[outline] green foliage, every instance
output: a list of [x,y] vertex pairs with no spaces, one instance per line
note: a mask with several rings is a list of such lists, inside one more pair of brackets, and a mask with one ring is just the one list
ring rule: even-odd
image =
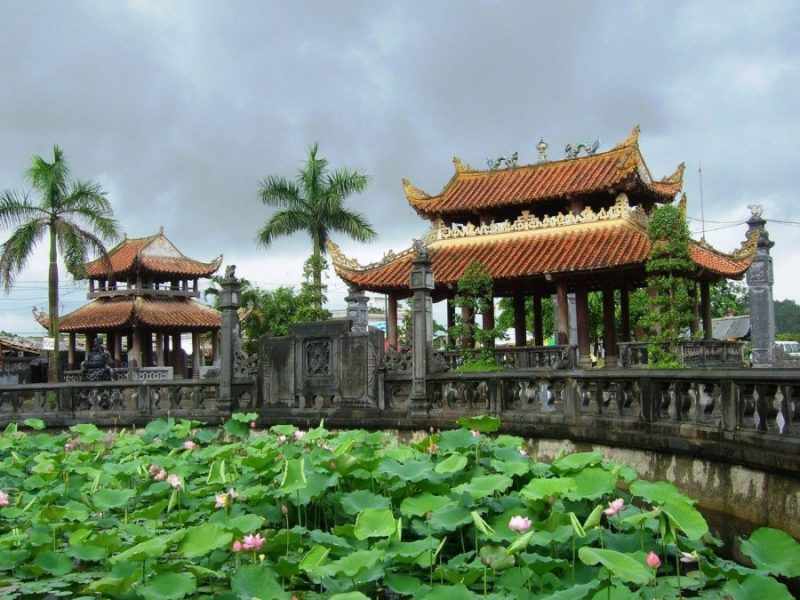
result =
[[[448,332],[451,340],[459,340],[461,349],[466,362],[477,361],[484,363],[492,362],[492,352],[496,338],[502,335],[502,330],[497,326],[487,329],[482,328],[477,325],[480,316],[492,309],[493,297],[493,282],[484,265],[479,262],[472,262],[465,270],[457,284],[457,290],[454,300],[454,304],[456,308],[455,324]],[[469,309],[474,316],[471,323],[464,319],[459,309]]]
[[690,283],[687,278],[695,268],[689,252],[689,232],[684,216],[679,208],[671,205],[664,205],[652,210],[648,229],[648,236],[652,246],[646,265],[650,295],[649,311],[641,321],[647,331],[646,338],[649,343],[649,364],[655,368],[674,368],[680,366],[678,347],[680,337],[691,321],[691,301],[689,290]]
[[[513,298],[509,297],[501,297],[498,302],[498,311],[497,324],[499,329],[504,332],[515,327],[514,306]],[[554,306],[550,297],[542,298],[542,320],[544,337],[547,338],[554,331]],[[534,330],[533,319],[533,299],[530,297],[525,297],[525,309],[526,331],[530,332]]]
[[110,265],[104,243],[118,239],[120,232],[105,192],[98,183],[68,179],[70,171],[62,150],[54,145],[52,163],[36,155],[26,176],[40,197],[39,204],[31,204],[27,194],[12,190],[5,190],[0,193],[0,227],[17,227],[0,247],[0,280],[7,294],[13,286],[17,275],[24,270],[38,243],[47,238],[49,247],[48,300],[49,322],[48,335],[54,339],[54,350],[49,352],[48,380],[59,381],[59,298],[58,294],[59,276],[57,258],[59,252],[69,273],[77,280],[86,277],[85,266],[90,254],[97,254]]
[[712,317],[716,318],[724,316],[729,313],[736,316],[748,314],[749,310],[748,290],[746,284],[741,281],[724,279],[710,286],[710,298]]
[[[566,455],[547,466],[519,453],[522,438],[494,434],[501,425],[496,418],[484,415],[461,418],[462,428],[424,436],[422,443],[403,445],[390,434],[359,431],[328,432],[322,427],[303,433],[286,424],[245,437],[224,438],[224,428],[196,430],[197,423],[164,419],[152,422],[144,431],[107,434],[90,425],[76,425],[70,431],[47,436],[10,427],[0,436],[0,446],[15,450],[0,456],[0,487],[10,499],[0,511],[0,563],[4,598],[66,596],[143,598],[377,598],[386,590],[411,600],[429,598],[549,598],[628,597],[754,597],[757,590],[767,590],[770,598],[790,597],[774,576],[796,577],[800,563],[800,546],[783,531],[759,528],[740,546],[757,568],[746,568],[715,556],[716,544],[694,502],[668,483],[640,481],[630,468],[608,462],[597,451]],[[657,551],[663,564],[656,570],[645,566],[647,551]],[[691,553],[698,565],[675,570],[682,552]],[[259,547],[236,552],[236,544],[258,535]],[[613,517],[602,513],[619,496],[625,507]],[[175,489],[157,470],[178,475],[182,485]],[[175,451],[186,438],[198,444],[191,452]],[[528,530],[511,530],[512,519],[530,523]],[[237,414],[231,421],[244,426],[254,415]],[[66,451],[66,441],[78,441],[80,447]],[[624,479],[631,493],[619,491]]]
[[774,302],[776,333],[780,335],[788,333],[794,337],[780,339],[793,340],[799,339],[796,335],[800,330],[800,305],[796,302],[787,298],[786,300],[779,300]]
[[310,149],[305,163],[298,173],[294,182],[279,176],[269,176],[262,181],[259,191],[260,199],[265,205],[278,208],[257,234],[257,244],[267,249],[276,238],[287,236],[297,232],[306,232],[312,240],[312,252],[307,267],[311,274],[311,290],[314,295],[316,308],[321,310],[324,302],[322,278],[323,260],[331,232],[339,232],[359,241],[368,241],[376,237],[375,231],[362,215],[345,208],[344,201],[350,195],[364,191],[368,181],[367,175],[346,169],[328,170],[328,160],[317,156],[318,144],[313,144]]

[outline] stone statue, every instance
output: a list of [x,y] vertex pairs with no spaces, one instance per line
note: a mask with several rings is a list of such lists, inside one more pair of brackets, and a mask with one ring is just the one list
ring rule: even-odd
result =
[[413,246],[418,258],[423,259],[429,259],[427,246],[422,239],[414,239]]
[[112,361],[109,353],[105,351],[101,338],[95,338],[92,349],[87,358],[81,365],[81,377],[82,381],[110,381],[114,379],[114,373],[111,367]]
[[235,278],[235,273],[236,265],[228,265],[227,264],[224,278],[227,279],[231,279]]

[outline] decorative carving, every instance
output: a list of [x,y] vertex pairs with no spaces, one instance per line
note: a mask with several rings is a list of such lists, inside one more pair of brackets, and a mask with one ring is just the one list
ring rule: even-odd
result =
[[413,247],[418,259],[427,260],[429,257],[428,253],[428,249],[424,239],[414,239],[413,242]]
[[638,139],[640,132],[640,126],[641,125],[637,124],[627,138],[613,148],[612,150],[615,150],[629,147],[638,145]]
[[414,200],[418,201],[423,200],[430,198],[430,195],[421,190],[415,186],[409,181],[407,179],[403,179],[402,181],[404,189],[406,195],[410,200]]
[[226,267],[224,279],[234,279],[235,277],[235,273],[236,265],[227,265]]
[[363,266],[355,259],[350,258],[343,254],[338,246],[333,242],[328,240],[326,247],[334,265],[338,267],[350,270],[365,271],[377,268],[401,258],[415,253],[413,245],[399,252],[387,251],[381,260]]
[[596,139],[593,143],[579,142],[574,146],[568,142],[565,146],[565,153],[566,157],[572,159],[577,158],[581,151],[585,152],[587,157],[595,154],[600,145],[600,141]]
[[668,184],[681,184],[683,180],[683,177],[685,169],[685,163],[681,162],[678,166],[675,172],[668,176],[662,179],[657,183]]
[[509,156],[501,156],[495,160],[487,159],[487,166],[493,171],[499,169],[503,164],[505,168],[513,168],[518,166],[518,161],[519,153],[516,151]]
[[469,173],[475,171],[469,164],[463,163],[457,156],[453,156],[453,162],[455,167],[456,173],[460,174],[463,173]]
[[548,162],[548,159],[546,153],[548,145],[543,139],[543,137],[540,137],[540,141],[537,145],[538,156],[537,161],[539,164]]
[[748,205],[748,209],[749,209],[751,213],[751,217],[754,219],[761,219],[763,211],[762,205],[754,204],[750,204],[752,205]]
[[305,362],[307,376],[327,376],[331,374],[331,344],[330,340],[324,339],[319,340],[312,340],[306,341],[305,348],[306,359]]
[[112,361],[109,353],[105,351],[101,338],[94,338],[92,350],[88,357],[81,365],[81,377],[82,381],[110,381],[114,379],[114,373],[111,367]]

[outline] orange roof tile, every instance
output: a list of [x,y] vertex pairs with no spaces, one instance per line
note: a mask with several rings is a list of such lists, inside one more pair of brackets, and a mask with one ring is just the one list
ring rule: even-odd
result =
[[100,331],[129,328],[135,321],[140,326],[156,329],[178,329],[182,330],[217,329],[221,327],[221,313],[192,299],[186,298],[159,298],[147,297],[134,299],[130,297],[118,297],[116,298],[99,298],[65,316],[61,317],[59,327],[61,332],[77,332]]
[[653,181],[638,149],[638,125],[629,138],[612,150],[588,156],[497,170],[483,171],[472,170],[455,158],[456,174],[438,196],[429,196],[405,180],[404,186],[409,203],[421,215],[428,218],[509,206],[528,205],[533,202],[563,198],[568,195],[590,194],[632,184],[663,202],[671,201],[682,187],[683,166],[679,166],[675,173],[659,181]]
[[[178,251],[160,230],[157,234],[145,238],[125,239],[109,251],[109,257],[114,275],[119,276],[134,272],[138,263],[141,271],[165,275],[192,277],[209,277],[218,270],[222,260],[221,256],[209,263],[205,263],[188,258]],[[104,277],[106,273],[106,267],[99,258],[86,264],[87,274],[91,277]]]
[[[554,275],[568,273],[572,275],[610,269],[643,268],[651,248],[646,232],[637,227],[622,221],[601,225],[582,225],[514,234],[478,236],[467,240],[451,240],[435,242],[427,246],[437,287],[446,286],[457,282],[471,263],[481,262],[495,281],[512,281],[518,278],[542,276],[547,273]],[[414,254],[406,253],[386,263],[370,268],[358,268],[333,261],[337,274],[348,283],[366,290],[383,291],[407,291]],[[752,256],[739,258],[727,256],[692,242],[691,249],[693,260],[701,267],[715,274],[731,277],[741,276],[749,266]]]

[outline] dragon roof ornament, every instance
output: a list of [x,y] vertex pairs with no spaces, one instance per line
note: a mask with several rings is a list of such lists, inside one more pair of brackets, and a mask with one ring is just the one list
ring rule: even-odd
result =
[[640,126],[641,125],[637,124],[627,138],[612,148],[612,150],[616,150],[630,147],[638,145],[638,140],[640,132]]
[[453,160],[454,166],[457,174],[468,173],[474,172],[474,169],[468,164],[461,161],[459,157],[455,156],[454,155]]
[[347,257],[333,241],[328,240],[326,244],[326,248],[331,257],[334,266],[346,269],[352,271],[366,271],[383,266],[408,255],[413,255],[417,254],[416,247],[413,245],[397,253],[391,250],[387,251],[380,260],[363,266],[355,259]]
[[431,197],[430,195],[416,187],[408,180],[404,178],[402,181],[405,193],[408,199],[416,201],[428,199]]

